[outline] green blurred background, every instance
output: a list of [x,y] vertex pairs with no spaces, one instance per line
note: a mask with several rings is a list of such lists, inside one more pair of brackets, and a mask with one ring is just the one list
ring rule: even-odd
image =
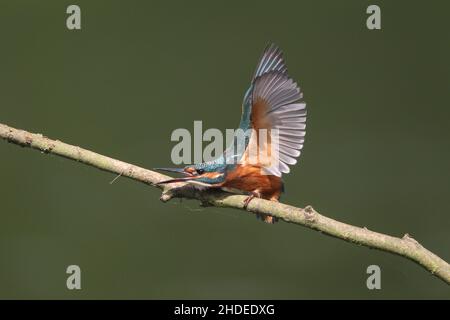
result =
[[[245,1],[176,1],[0,1],[0,121],[149,168],[170,165],[170,133],[176,128],[193,128],[193,120],[203,120],[204,128],[235,128],[239,123],[241,101],[262,50],[268,41],[275,41],[285,52],[290,75],[300,83],[309,108],[307,138],[302,159],[285,179],[287,191],[282,201],[297,206],[313,205],[318,211],[335,219],[400,237],[407,232],[449,262],[450,258],[450,164],[449,123],[450,45],[448,20],[449,4],[442,1]],[[112,175],[80,164],[0,142],[0,298],[286,298],[290,299],[343,298],[450,298],[450,287],[408,260],[334,239],[305,228],[281,222],[272,226],[257,221],[254,216],[232,209],[200,208],[195,201],[160,203],[158,190],[121,178],[111,185]],[[66,266],[78,264],[82,271],[82,291],[66,290]],[[78,4],[82,11],[82,31],[69,31],[66,27],[67,5]],[[382,11],[382,31],[369,31],[366,27],[367,5],[378,4]],[[382,289],[371,291],[366,288],[366,268],[373,263],[382,267]]]

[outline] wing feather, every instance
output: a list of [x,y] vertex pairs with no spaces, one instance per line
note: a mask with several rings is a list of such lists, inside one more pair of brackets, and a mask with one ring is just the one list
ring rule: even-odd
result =
[[[306,103],[301,101],[303,95],[297,83],[288,76],[282,51],[275,45],[271,43],[264,51],[255,71],[251,85],[244,98],[240,129],[246,130],[253,129],[250,134],[245,135],[243,142],[234,142],[235,145],[244,145],[243,151],[231,154],[230,158],[239,159],[240,163],[256,163],[264,168],[267,173],[279,176],[290,171],[289,165],[295,165],[303,147],[306,125]],[[266,129],[269,136],[264,139],[260,135],[260,129]],[[255,149],[259,151],[255,158],[250,151]],[[269,133],[276,133],[274,140]]]
[[265,73],[272,71],[278,71],[282,73],[288,72],[284,61],[284,60],[282,51],[274,44],[269,44],[265,49],[261,57],[253,77],[255,79]]

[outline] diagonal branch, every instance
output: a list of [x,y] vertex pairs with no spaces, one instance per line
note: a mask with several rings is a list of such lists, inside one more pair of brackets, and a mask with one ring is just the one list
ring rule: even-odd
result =
[[[223,192],[205,190],[201,191],[188,184],[182,183],[167,185],[155,185],[160,181],[167,180],[167,176],[75,146],[56,140],[50,139],[40,134],[35,134],[13,128],[0,123],[0,137],[9,142],[25,147],[29,147],[43,152],[57,155],[89,165],[96,168],[123,176],[162,189],[162,195],[160,199],[165,202],[173,198],[180,197],[200,200],[203,206],[225,207],[243,209],[243,201],[246,196],[233,195]],[[253,199],[247,207],[247,211],[266,214],[280,218],[287,222],[298,224],[346,241],[396,254],[414,261],[439,278],[450,285],[450,265],[445,261],[425,248],[407,234],[400,238],[394,237],[343,223],[319,214],[310,205],[303,209],[283,204],[260,199]]]

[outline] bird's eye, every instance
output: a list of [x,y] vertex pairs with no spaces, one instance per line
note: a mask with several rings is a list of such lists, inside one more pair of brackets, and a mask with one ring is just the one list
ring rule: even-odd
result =
[[196,170],[199,175],[203,174],[204,172],[204,170],[202,169],[198,169]]

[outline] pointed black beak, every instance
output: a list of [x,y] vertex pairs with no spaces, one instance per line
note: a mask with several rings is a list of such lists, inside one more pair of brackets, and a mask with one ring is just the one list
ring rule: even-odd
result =
[[196,178],[192,177],[188,176],[190,177],[177,178],[161,181],[156,183],[156,185],[166,184],[180,182],[185,182],[190,181],[195,179]]
[[186,173],[183,168],[154,168],[154,170],[169,172],[173,172],[178,173],[186,174]]
[[186,176],[187,177],[182,178],[178,178],[161,181],[155,184],[163,184],[179,182],[186,181],[190,180],[193,175],[183,170],[185,169],[181,168],[154,168],[154,170],[169,172],[181,173],[182,174]]

